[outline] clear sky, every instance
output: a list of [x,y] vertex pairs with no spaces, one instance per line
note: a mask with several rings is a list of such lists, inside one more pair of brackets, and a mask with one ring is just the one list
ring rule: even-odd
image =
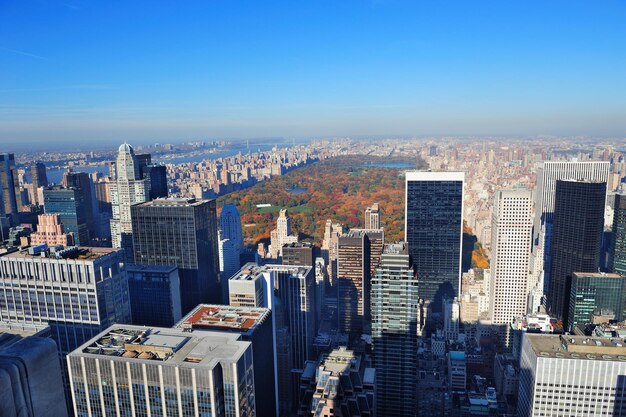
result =
[[535,0],[453,1],[354,1],[190,0],[172,1],[0,0],[0,145],[64,141],[100,144],[109,142],[252,137],[298,137],[380,135],[569,135],[626,136],[626,0],[580,1]]

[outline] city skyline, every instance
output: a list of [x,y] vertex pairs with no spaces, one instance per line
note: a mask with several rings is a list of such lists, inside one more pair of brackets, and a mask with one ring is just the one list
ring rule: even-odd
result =
[[551,2],[540,7],[520,1],[497,5],[455,2],[451,5],[390,1],[319,3],[314,5],[186,2],[184,6],[137,2],[114,6],[78,0],[40,3],[7,2],[0,7],[0,61],[0,143],[16,146],[25,140],[40,144],[46,141],[110,143],[126,139],[138,142],[204,137],[217,138],[355,136],[472,135],[559,135],[622,136],[626,133],[626,85],[621,74],[626,58],[620,51],[626,34],[623,24],[626,8],[622,1],[605,2],[601,8],[586,2]]

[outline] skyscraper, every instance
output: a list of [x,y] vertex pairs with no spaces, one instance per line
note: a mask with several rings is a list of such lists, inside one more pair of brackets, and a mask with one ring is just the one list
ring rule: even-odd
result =
[[159,198],[164,198],[168,197],[167,171],[167,167],[163,165],[151,165],[141,166],[141,177],[150,182],[150,191],[149,195],[151,200]]
[[626,194],[619,193],[615,195],[614,214],[611,241],[609,251],[609,270],[626,276]]
[[524,190],[498,190],[494,197],[494,205],[492,223],[492,244],[490,305],[491,321],[495,324],[509,324],[513,318],[523,316],[527,309],[527,298],[529,290],[529,266],[532,237],[532,195],[530,191]]
[[554,217],[556,184],[558,180],[587,180],[597,182],[607,182],[611,164],[607,161],[544,161],[537,164],[537,187],[535,195],[535,213],[533,237],[534,242],[533,253],[540,247],[544,255],[544,259],[542,267],[544,271],[544,288],[546,292],[550,288],[552,251],[551,247],[553,218]]
[[339,237],[338,244],[337,275],[337,297],[338,307],[337,312],[339,323],[339,330],[344,333],[348,333],[353,337],[359,337],[363,332],[364,326],[370,321],[370,288],[371,280],[370,257],[370,241],[366,233],[362,231],[351,231],[347,234]]
[[380,216],[379,203],[375,203],[371,206],[366,208],[365,213],[365,224],[364,229],[380,229]]
[[[16,168],[14,154],[10,153],[0,153],[0,191],[2,199],[2,210],[0,210],[0,214],[10,215],[11,214],[17,214],[19,210],[17,195],[19,191],[19,185]],[[18,192],[15,191],[17,187]]]
[[577,272],[597,272],[599,266],[602,235],[603,231],[606,191],[606,182],[600,182],[569,180],[558,180],[556,186],[551,246],[552,254],[550,289],[547,299],[549,309],[553,316],[560,318],[567,322],[569,296],[572,273]]
[[154,415],[167,416],[218,416],[257,417],[254,387],[254,374],[251,343],[239,340],[239,335],[224,333],[191,334],[177,329],[115,325],[90,340],[68,355],[67,360],[72,390],[74,414],[78,416]]
[[286,209],[281,209],[277,221],[276,229],[271,231],[270,257],[277,258],[282,255],[282,248],[285,244],[297,242],[299,237],[292,235],[291,224],[291,220]]
[[413,171],[406,173],[405,239],[408,244],[408,250],[419,278],[419,296],[432,313],[441,313],[443,297],[454,298],[459,296],[461,273],[461,265],[463,222],[463,198],[464,172],[423,172]]
[[44,210],[46,214],[55,214],[59,216],[59,220],[63,224],[65,231],[73,234],[74,244],[77,245],[88,246],[90,241],[89,231],[87,221],[87,207],[85,203],[84,195],[78,188],[64,188],[60,186],[50,186],[43,189],[44,203]]
[[111,234],[112,244],[114,248],[124,248],[127,252],[128,259],[132,261],[132,232],[131,207],[132,205],[144,202],[149,200],[150,192],[150,182],[140,176],[139,162],[136,158],[133,147],[125,143],[120,146],[118,150],[118,155],[114,167],[114,176],[113,180],[110,184],[112,215],[111,224]]
[[219,258],[217,234],[217,224],[215,200],[176,199],[158,199],[153,201],[131,206],[132,220],[134,259],[137,264],[148,265],[170,265],[177,266],[179,270],[182,313],[186,314],[199,303],[214,302],[218,303],[222,300],[219,284]]
[[[13,252],[0,255],[0,316],[2,321],[12,323],[47,324],[51,329],[51,336],[57,343],[62,354],[66,354],[113,323],[129,323],[131,318],[127,279],[122,251],[104,248],[73,248],[58,252],[36,250],[32,247],[29,252]],[[22,271],[19,275],[13,271]],[[31,294],[23,298],[22,294]]]
[[31,176],[33,187],[33,194],[35,201],[32,203],[42,205],[44,201],[38,201],[38,191],[37,191],[39,187],[47,187],[48,183],[46,171],[46,166],[41,162],[36,162],[31,165]]
[[626,408],[626,350],[621,339],[599,338],[590,338],[583,336],[534,334],[525,331],[522,342],[517,416],[524,417],[559,416],[592,417],[610,416],[626,417]]
[[264,308],[244,307],[236,307],[224,305],[208,305],[204,304],[198,306],[174,327],[199,336],[216,332],[233,333],[239,335],[240,339],[252,343],[254,371],[254,380],[257,416],[277,416],[278,391],[276,380],[277,370],[276,366],[274,333],[273,329],[272,310]]
[[73,235],[65,232],[63,225],[60,220],[60,216],[57,214],[43,214],[38,216],[37,231],[30,234],[31,245],[36,246],[45,243],[50,246],[60,245],[67,246],[73,245]]
[[232,240],[240,251],[242,251],[244,247],[241,222],[240,216],[236,206],[233,204],[225,204],[220,214],[220,222],[221,238]]
[[376,404],[378,416],[415,416],[416,406],[416,390],[419,314],[418,279],[411,264],[406,243],[387,245],[375,274],[372,278],[371,295],[372,327],[372,346],[377,383]]
[[127,269],[129,294],[132,316],[132,324],[152,326],[171,327],[181,319],[182,315],[181,307],[180,284],[178,269],[174,266],[148,265],[130,265]]
[[[85,211],[86,223],[89,235],[91,239],[96,238],[95,217],[95,189],[89,174],[82,172],[74,172],[70,171],[63,174],[63,186],[70,188],[75,188],[78,192],[82,194],[82,200],[85,206]],[[83,242],[82,245],[86,245],[90,242]]]
[[615,320],[620,321],[624,320],[624,310],[626,307],[626,277],[617,274],[605,273],[591,273],[573,272],[571,280],[571,288],[569,298],[569,304],[568,323],[566,323],[566,329],[572,333],[576,325],[585,325],[591,323],[593,315],[612,315]]

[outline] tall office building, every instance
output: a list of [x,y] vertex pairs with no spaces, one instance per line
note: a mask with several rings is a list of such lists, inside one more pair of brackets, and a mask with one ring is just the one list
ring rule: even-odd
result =
[[130,265],[127,269],[129,294],[132,316],[132,324],[165,327],[171,327],[180,320],[182,316],[180,290],[180,279],[178,273],[178,269],[174,266],[148,265]]
[[219,283],[219,260],[216,209],[215,200],[175,199],[159,199],[132,206],[132,219],[134,259],[137,264],[148,265],[170,265],[177,266],[179,270],[182,313],[186,314],[198,304],[209,302],[221,302],[221,293]]
[[463,228],[463,202],[464,172],[423,172],[413,171],[406,174],[405,240],[408,244],[408,250],[420,281],[419,296],[432,313],[441,313],[443,297],[454,298],[459,296],[461,273],[462,240]]
[[127,252],[128,259],[132,261],[132,230],[131,207],[135,204],[141,203],[149,200],[150,192],[150,182],[142,177],[140,173],[139,161],[135,155],[134,150],[130,145],[125,143],[119,147],[117,158],[113,167],[114,175],[113,180],[109,185],[111,196],[112,219],[111,220],[111,234],[112,244],[114,248],[124,248]]
[[624,310],[626,307],[626,277],[617,274],[607,273],[581,273],[573,272],[571,280],[571,288],[569,297],[569,304],[568,323],[566,323],[566,329],[571,332],[578,325],[585,325],[591,323],[594,315],[610,316],[617,321],[622,321],[624,318]]
[[240,339],[252,343],[254,371],[254,381],[257,416],[277,416],[278,391],[276,381],[277,371],[275,359],[275,345],[271,310],[265,308],[237,307],[221,305],[204,305],[198,306],[177,324],[176,328],[198,335],[209,334],[215,332],[233,333],[239,335]]
[[31,165],[31,177],[33,188],[34,204],[43,205],[43,201],[38,201],[38,189],[41,187],[46,187],[48,184],[46,169],[46,166],[41,162],[36,162]]
[[609,251],[609,270],[622,275],[626,275],[626,194],[619,193],[615,195],[614,213],[611,240]]
[[149,196],[151,200],[159,198],[168,198],[167,169],[167,167],[163,165],[147,165],[141,167],[141,177],[150,182],[150,189]]
[[527,299],[529,291],[529,266],[532,238],[532,193],[527,190],[498,190],[494,197],[494,205],[492,221],[492,246],[490,305],[491,321],[495,324],[509,324],[513,318],[525,315],[527,308]]
[[364,229],[380,229],[380,214],[379,203],[375,203],[371,206],[366,208],[365,213],[365,224]]
[[293,412],[297,406],[296,399],[298,382],[306,361],[313,358],[313,343],[317,330],[315,308],[315,279],[312,267],[279,265],[268,264],[261,267],[249,262],[234,276],[229,281],[229,297],[231,306],[263,307],[271,308],[276,341],[276,354],[279,409],[279,414],[284,415]]
[[244,245],[240,215],[235,204],[225,204],[220,214],[220,221],[221,239],[228,239],[233,241],[240,251],[244,250]]
[[323,355],[319,362],[310,362],[301,380],[301,400],[298,417],[320,416],[331,417],[373,417],[377,415],[375,408],[377,387],[376,372],[365,355],[359,355],[341,346],[328,354]]
[[[66,354],[113,323],[129,323],[131,318],[126,271],[124,267],[123,255],[120,251],[104,248],[71,248],[54,252],[35,247],[27,251],[17,251],[0,255],[0,316],[2,321],[12,323],[44,324],[51,328],[51,336],[58,344],[61,354]],[[32,294],[24,299],[21,294]]]
[[589,338],[585,336],[535,334],[524,331],[521,354],[517,415],[521,417],[562,416],[585,417],[601,417],[605,416],[626,417],[626,350],[621,339],[599,338]]
[[58,186],[50,186],[43,189],[44,205],[44,210],[46,214],[56,214],[63,225],[66,232],[72,233],[74,238],[74,244],[84,246],[88,246],[90,238],[87,220],[87,208],[85,201],[84,195],[78,188],[65,188]]
[[271,231],[270,256],[272,258],[277,258],[282,256],[282,247],[286,244],[297,242],[299,237],[292,235],[291,224],[291,220],[286,209],[281,209],[277,221],[277,228]]
[[558,180],[556,187],[551,245],[552,254],[550,288],[547,299],[549,309],[552,315],[567,322],[571,277],[573,272],[597,272],[599,266],[602,234],[604,227],[604,218],[606,191],[606,183],[602,182],[567,180]]
[[19,184],[15,162],[14,154],[10,153],[0,153],[0,197],[2,197],[2,207],[0,207],[0,214],[10,215],[11,214],[17,214],[21,208],[19,204],[22,201],[16,197],[19,193]]
[[607,182],[611,164],[607,161],[544,161],[537,164],[537,186],[535,196],[535,213],[533,237],[534,242],[533,253],[539,246],[545,255],[542,268],[544,272],[544,288],[546,292],[550,287],[550,282],[552,251],[551,247],[553,220],[555,208],[555,200],[556,184],[558,180],[587,180],[595,182]]
[[58,354],[57,346],[54,341],[47,337],[50,328],[31,330],[26,328],[18,329],[0,325],[0,415],[4,417],[23,416],[52,417],[64,417],[68,416],[62,381],[62,374]]
[[370,241],[367,234],[361,231],[351,231],[347,234],[339,237],[338,241],[337,270],[337,297],[338,307],[337,312],[339,323],[339,331],[359,338],[370,319],[370,287],[371,283],[370,254]]
[[[82,172],[77,172],[67,171],[63,177],[63,185],[68,188],[75,188],[78,192],[82,194],[82,201],[84,201],[85,209],[86,223],[89,235],[92,239],[96,237],[95,219],[96,215],[96,209],[95,188],[89,174]],[[83,242],[82,245],[86,245],[90,242]]]
[[239,340],[239,335],[223,333],[192,334],[176,329],[115,325],[90,340],[68,355],[67,362],[71,384],[74,414],[78,416],[115,416],[119,415],[166,416],[218,416],[253,417],[257,415],[254,388],[254,374],[251,343]]
[[418,279],[411,264],[406,243],[386,245],[380,264],[372,278],[371,297],[372,323],[372,346],[377,385],[376,402],[377,416],[414,416],[416,411],[416,392],[419,312]]

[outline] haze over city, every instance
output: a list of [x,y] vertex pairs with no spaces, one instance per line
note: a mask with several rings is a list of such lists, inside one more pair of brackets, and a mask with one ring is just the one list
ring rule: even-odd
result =
[[626,5],[621,1],[588,2],[582,1],[521,2],[351,1],[294,2],[196,1],[177,3],[138,1],[115,4],[80,0],[10,1],[0,3],[0,141],[13,146],[46,143],[103,143],[230,138],[297,137],[469,135],[532,136],[622,136],[626,130],[626,82],[623,76]]

